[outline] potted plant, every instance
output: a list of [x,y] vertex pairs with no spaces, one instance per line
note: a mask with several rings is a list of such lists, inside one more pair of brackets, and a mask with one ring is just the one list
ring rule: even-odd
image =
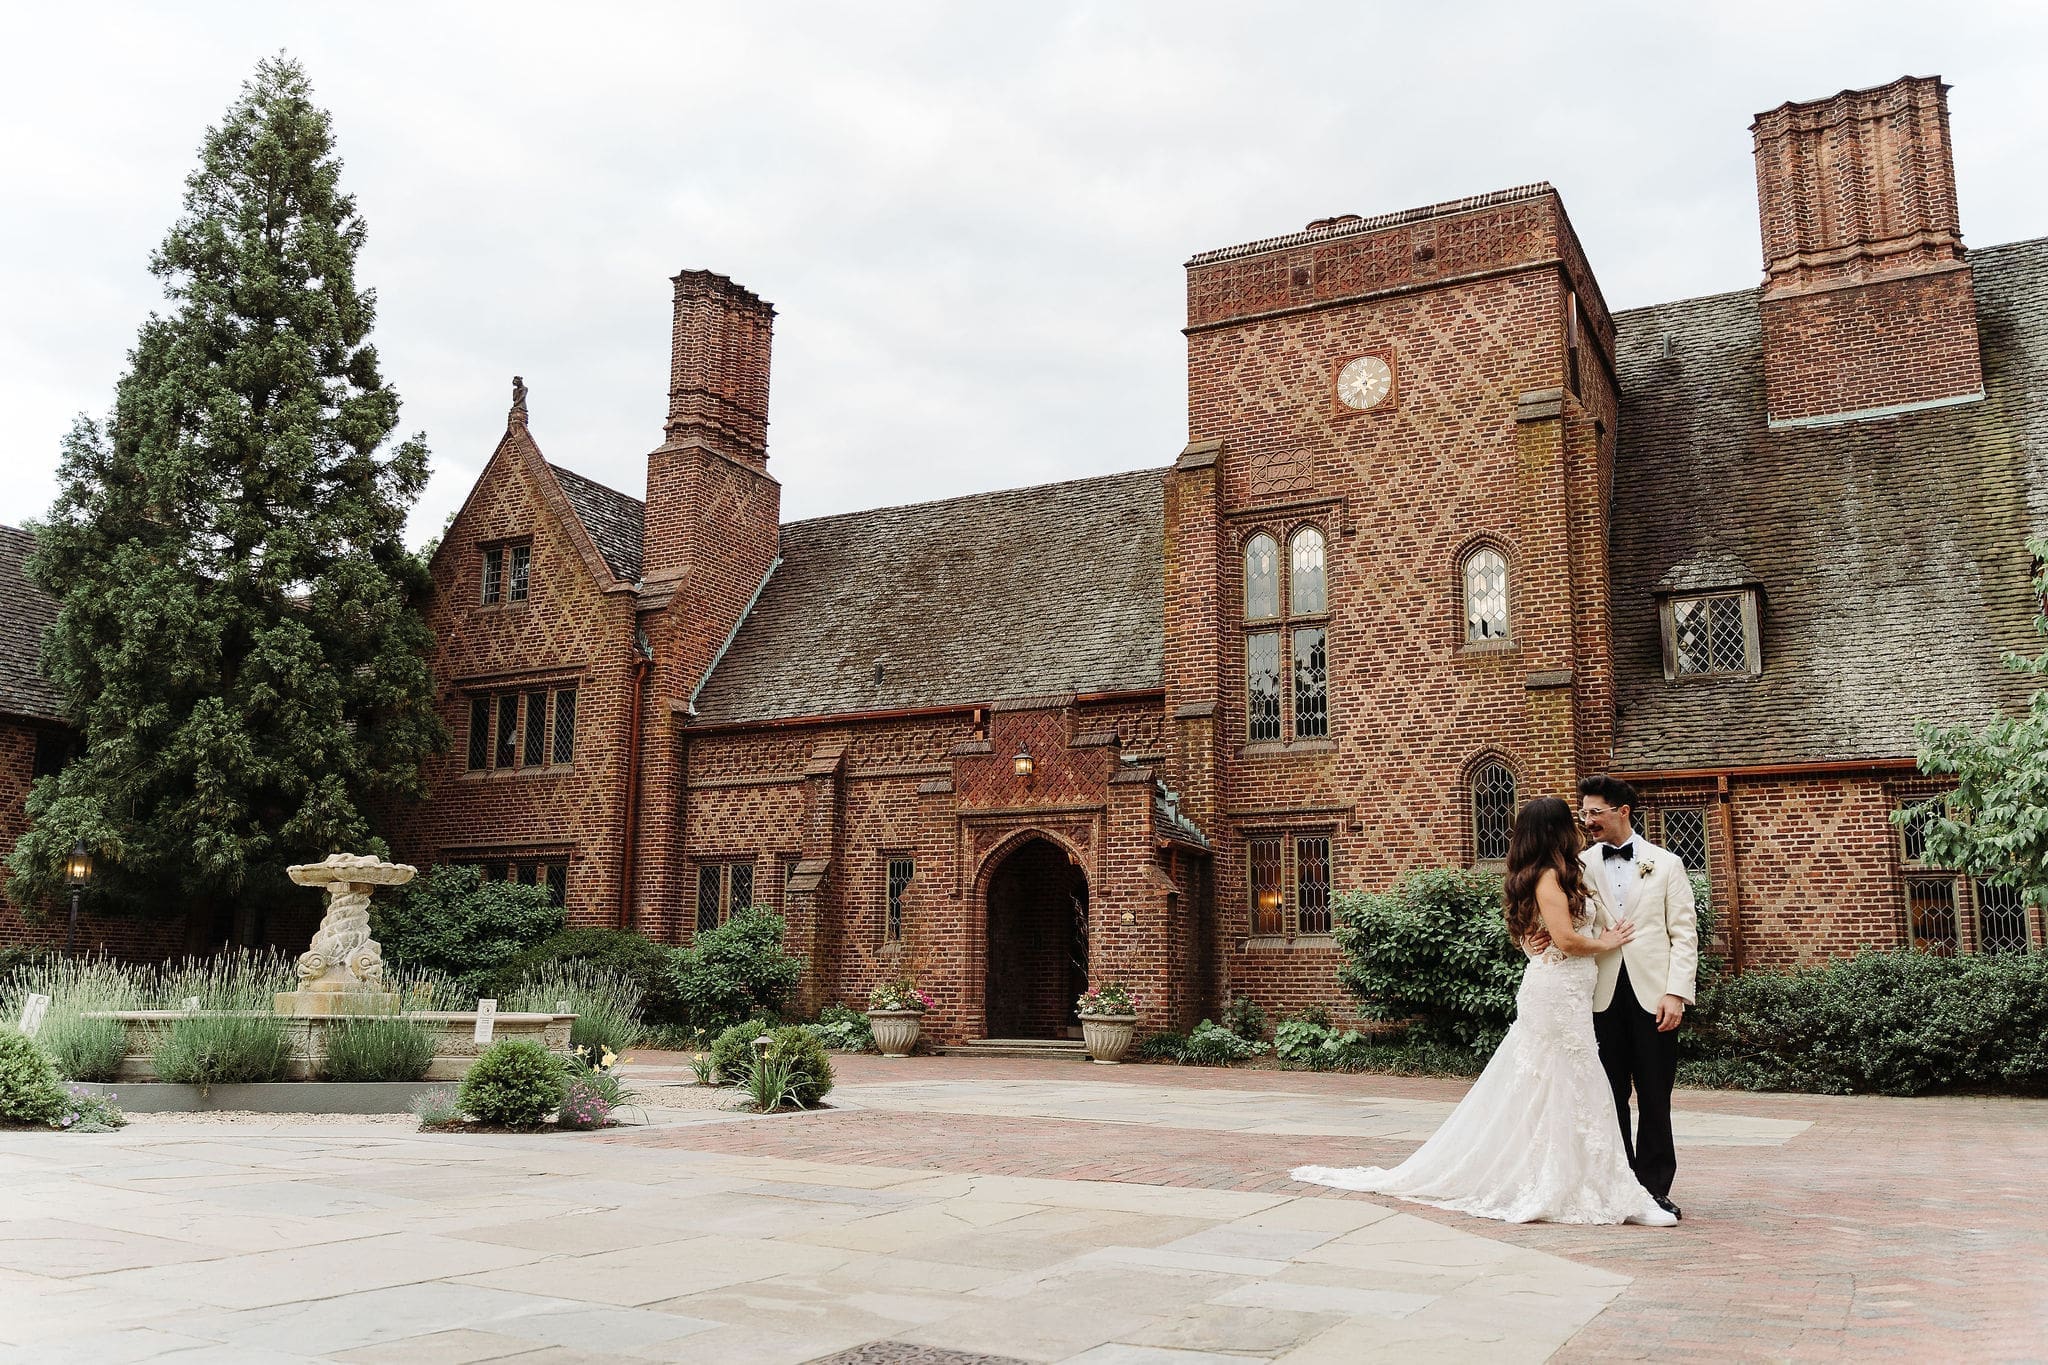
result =
[[869,1008],[866,1013],[877,1049],[885,1057],[907,1057],[919,1038],[922,1015],[935,1004],[929,995],[908,980],[900,979],[875,986],[870,994]]
[[1078,998],[1077,1011],[1081,1020],[1086,1048],[1092,1061],[1104,1064],[1117,1064],[1132,1046],[1137,1022],[1137,1003],[1127,986],[1113,982],[1091,988]]

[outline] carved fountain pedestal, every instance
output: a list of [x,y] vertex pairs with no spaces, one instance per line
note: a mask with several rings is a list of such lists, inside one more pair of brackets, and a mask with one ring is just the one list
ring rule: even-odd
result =
[[308,951],[297,960],[300,990],[275,994],[274,1013],[291,1017],[393,1015],[400,1013],[400,995],[385,989],[381,948],[370,934],[368,907],[375,887],[407,884],[417,873],[413,866],[386,862],[373,856],[336,853],[319,863],[290,866],[287,874],[298,885],[327,887],[328,907]]

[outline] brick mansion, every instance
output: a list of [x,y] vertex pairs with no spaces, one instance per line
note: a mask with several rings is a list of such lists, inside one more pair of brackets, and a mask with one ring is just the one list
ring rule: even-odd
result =
[[[398,857],[423,865],[460,860],[555,889],[574,920],[681,942],[750,904],[776,909],[809,967],[803,1003],[862,1002],[875,981],[913,974],[939,1001],[925,1029],[940,1040],[1063,1035],[1083,984],[1121,979],[1141,996],[1144,1028],[1185,1027],[1239,993],[1274,1009],[1343,1004],[1331,899],[1424,868],[1499,863],[1517,803],[1611,770],[1642,790],[1641,828],[1708,877],[1722,948],[1740,967],[1785,967],[1874,946],[1968,952],[2044,947],[2040,919],[2007,893],[1931,865],[1892,811],[1939,792],[1915,767],[1914,722],[1975,723],[2026,698],[2000,651],[2038,652],[2026,537],[2048,533],[2048,239],[1964,251],[1942,83],[1911,78],[1761,113],[1752,125],[1765,278],[1760,286],[1613,314],[1555,190],[1540,183],[1401,212],[1333,218],[1187,261],[1187,433],[1162,433],[1158,468],[785,524],[768,440],[772,306],[714,272],[676,275],[667,421],[638,498],[552,464],[517,392],[503,437],[434,555],[428,613],[449,750],[429,761],[430,800],[382,816]],[[0,671],[10,844],[38,735],[61,735],[62,719],[32,668]],[[23,544],[3,541],[0,576],[17,580]]]

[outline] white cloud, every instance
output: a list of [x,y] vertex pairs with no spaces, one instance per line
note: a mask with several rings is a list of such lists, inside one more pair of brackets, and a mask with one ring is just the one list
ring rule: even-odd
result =
[[1325,213],[1382,211],[1544,178],[1559,185],[1610,300],[1620,307],[1752,285],[1759,276],[1747,125],[1756,110],[1912,72],[1951,80],[1958,176],[1968,240],[1981,245],[2048,232],[2048,110],[2038,105],[2034,64],[2048,27],[2030,4],[1972,6],[1934,28],[1909,4],[1712,7],[1157,3],[1124,4],[356,5],[343,10],[261,5],[42,7],[15,17],[0,112],[0,395],[11,424],[0,472],[0,521],[20,522],[48,505],[59,439],[77,411],[103,411],[139,323],[160,298],[145,261],[171,222],[200,138],[262,55],[284,48],[303,61],[338,130],[347,176],[372,230],[360,277],[379,290],[383,368],[406,400],[402,430],[426,429],[437,469],[413,530],[430,534],[461,499],[499,433],[514,371],[531,384],[534,428],[551,458],[637,494],[665,407],[669,275],[686,266],[727,273],[779,306],[770,451],[790,518],[1166,462],[1185,439],[1181,263],[1194,251],[1289,230]]

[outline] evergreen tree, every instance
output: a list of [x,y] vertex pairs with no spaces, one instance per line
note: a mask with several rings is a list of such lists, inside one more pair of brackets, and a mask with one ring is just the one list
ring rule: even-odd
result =
[[[2048,682],[2031,694],[2028,709],[2020,715],[1996,717],[1980,729],[1918,725],[1919,767],[1925,773],[1955,778],[1956,788],[1925,808],[1908,808],[1894,813],[1896,823],[1919,822],[1925,837],[1928,864],[1955,868],[1992,883],[2018,890],[2029,903],[2048,911]],[[2048,539],[2033,539],[2027,545],[2040,567],[2032,587],[2044,613],[2035,618],[2035,630],[2048,637]],[[2017,672],[2048,679],[2048,647],[2036,658],[2008,652],[2002,663]]]
[[43,660],[85,742],[81,757],[30,795],[31,827],[10,854],[10,895],[26,904],[57,889],[74,839],[97,853],[96,893],[153,913],[248,908],[289,890],[281,866],[340,850],[376,849],[365,805],[380,795],[421,794],[420,760],[445,742],[425,658],[432,637],[414,606],[428,580],[401,538],[406,515],[427,479],[427,451],[420,435],[380,453],[401,406],[368,341],[376,297],[354,278],[365,229],[353,199],[342,192],[330,122],[295,60],[265,59],[219,125],[207,131],[179,219],[149,263],[172,306],[144,323],[104,425],[81,416],[64,442],[58,497],[38,536],[28,572],[61,603]]

